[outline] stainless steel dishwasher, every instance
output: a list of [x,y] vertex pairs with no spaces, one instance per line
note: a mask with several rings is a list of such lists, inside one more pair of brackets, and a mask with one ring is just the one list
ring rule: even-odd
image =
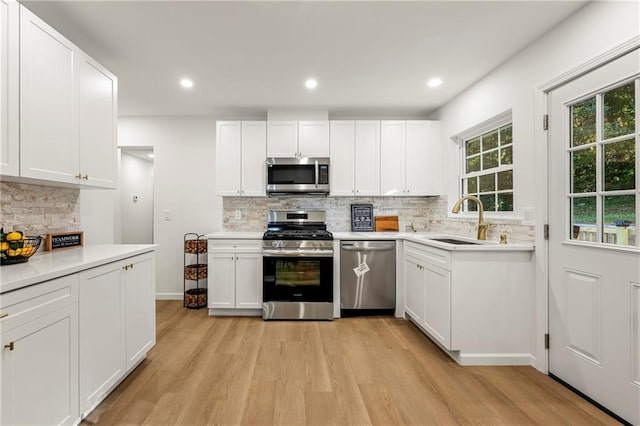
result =
[[394,314],[396,297],[396,241],[342,241],[340,259],[340,284],[341,316],[374,315],[385,315]]

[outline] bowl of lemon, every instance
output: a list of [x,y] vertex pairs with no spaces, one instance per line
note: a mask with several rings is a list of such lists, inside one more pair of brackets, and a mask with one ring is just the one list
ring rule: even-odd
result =
[[13,231],[6,234],[3,229],[0,229],[0,265],[7,265],[27,262],[30,257],[35,254],[40,246],[42,239],[40,236],[26,236],[22,231]]

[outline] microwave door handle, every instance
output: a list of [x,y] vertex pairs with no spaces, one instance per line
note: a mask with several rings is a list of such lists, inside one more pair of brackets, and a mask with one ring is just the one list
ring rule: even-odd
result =
[[319,183],[319,167],[317,159],[315,162],[315,182],[316,188],[318,187]]

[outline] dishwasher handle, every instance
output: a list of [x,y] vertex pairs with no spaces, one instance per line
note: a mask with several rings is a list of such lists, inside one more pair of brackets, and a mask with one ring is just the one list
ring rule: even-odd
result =
[[375,244],[371,244],[347,243],[342,243],[341,249],[347,251],[386,251],[395,250],[395,242],[376,242]]

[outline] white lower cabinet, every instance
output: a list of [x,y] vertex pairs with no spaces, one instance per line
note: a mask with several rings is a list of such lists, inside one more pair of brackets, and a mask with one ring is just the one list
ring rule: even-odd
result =
[[257,310],[262,309],[262,240],[209,240],[208,269],[209,267],[208,308],[215,310],[221,309],[250,310]]
[[95,408],[121,380],[129,370],[140,362],[155,343],[155,270],[153,254],[144,254],[80,272],[79,301],[80,327],[80,414],[85,415]]
[[4,294],[0,311],[2,315],[0,341],[2,353],[0,367],[1,395],[0,425],[33,425],[74,424],[78,422],[78,276],[72,275]]
[[404,264],[405,288],[405,312],[411,315],[413,319],[421,323],[424,321],[425,311],[425,302],[424,267],[422,266],[420,257],[405,251]]

